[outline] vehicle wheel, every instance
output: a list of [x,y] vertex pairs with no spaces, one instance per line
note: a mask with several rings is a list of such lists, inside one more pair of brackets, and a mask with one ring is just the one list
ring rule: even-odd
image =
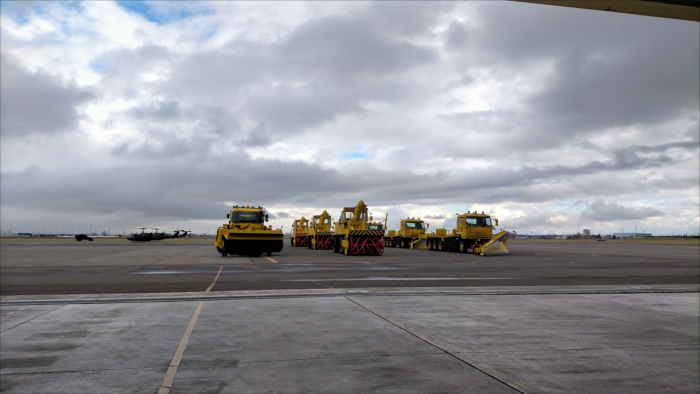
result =
[[461,240],[458,243],[458,252],[461,253],[465,253],[467,250],[467,245],[466,247],[465,241]]
[[267,251],[266,254],[267,256],[271,256],[272,254],[272,252],[271,251]]
[[433,249],[432,242],[431,240],[427,240],[426,243],[426,247],[427,245],[428,250],[432,251]]
[[339,242],[337,238],[333,238],[332,245],[333,243],[333,252],[335,253],[339,253],[340,251]]
[[479,255],[478,249],[479,247],[479,245],[475,243],[476,244],[472,245],[473,250],[473,254],[478,255]]
[[222,257],[227,257],[228,253],[226,252],[222,252]]
[[443,244],[442,240],[438,240],[437,245],[437,250],[439,251],[443,251]]

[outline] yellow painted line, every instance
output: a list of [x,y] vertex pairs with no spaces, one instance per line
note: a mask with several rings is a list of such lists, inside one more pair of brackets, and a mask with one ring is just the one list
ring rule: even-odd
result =
[[169,394],[174,380],[174,378],[192,332],[205,301],[200,301],[193,315],[177,349],[159,389],[158,394]]
[[221,265],[219,271],[218,271],[216,276],[211,284],[205,291],[206,292],[210,292],[211,290],[214,286],[223,268],[223,265]]
[[[169,394],[173,384],[174,378],[194,327],[204,304],[204,301],[200,301],[189,323],[178,347],[168,369],[157,394]],[[213,281],[205,291],[209,293],[214,286],[223,268],[222,264]]]
[[265,256],[262,256],[266,259],[272,263],[277,263],[277,261],[269,257]]

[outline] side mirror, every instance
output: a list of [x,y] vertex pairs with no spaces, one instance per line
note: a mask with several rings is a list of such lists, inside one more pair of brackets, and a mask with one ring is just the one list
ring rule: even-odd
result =
[[226,214],[228,215],[225,217],[230,218],[230,214]]
[[496,227],[497,225],[498,227],[499,223],[498,219],[494,219]]
[[429,223],[426,223],[426,228],[429,228]]
[[268,214],[265,214],[265,222],[269,221],[268,220]]

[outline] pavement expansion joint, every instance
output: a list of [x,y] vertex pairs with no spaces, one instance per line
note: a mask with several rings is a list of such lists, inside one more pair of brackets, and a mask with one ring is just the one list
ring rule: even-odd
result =
[[0,306],[43,305],[92,304],[167,302],[214,301],[259,299],[308,298],[339,297],[344,297],[349,295],[354,297],[415,296],[476,296],[485,295],[489,296],[500,295],[555,295],[560,294],[577,295],[600,294],[637,294],[660,293],[699,293],[700,289],[696,286],[679,288],[647,288],[643,289],[626,287],[605,289],[539,289],[529,290],[525,289],[509,290],[505,288],[497,290],[405,291],[368,290],[363,293],[356,291],[348,294],[348,289],[326,289],[327,292],[304,293],[279,291],[271,294],[234,294],[214,295],[210,293],[204,293],[188,295],[125,297],[112,298],[103,296],[61,299],[22,299],[0,300]]
[[49,371],[44,371],[22,372],[10,372],[0,371],[0,375],[32,375],[51,374],[74,373],[93,372],[116,371],[138,370],[142,370],[146,369],[151,370],[165,370],[167,367],[159,366],[141,366],[137,367],[112,368],[92,369],[63,370]]
[[305,358],[276,359],[266,360],[244,361],[239,361],[236,363],[227,362],[223,363],[199,363],[195,364],[183,363],[180,364],[181,367],[198,367],[221,366],[231,365],[252,364],[259,364],[281,362],[313,361],[324,360],[347,359],[376,358],[407,357],[429,355],[437,355],[444,354],[444,351],[436,351],[434,352],[404,353],[398,354],[370,354],[364,355],[342,356],[315,357]]
[[518,353],[554,352],[579,351],[598,350],[619,349],[655,348],[674,347],[700,346],[700,343],[680,343],[676,344],[666,344],[650,345],[628,346],[613,346],[597,347],[575,348],[563,348],[541,349],[513,350],[478,351],[460,352],[456,352],[453,354],[495,354]]
[[365,306],[349,297],[344,297],[359,306],[359,307],[376,316],[399,329],[416,338],[437,349],[443,353],[466,365],[500,383],[522,394],[524,394],[524,391],[500,378],[457,356],[455,352],[448,350],[444,347],[439,346],[435,341],[431,341],[405,327],[401,324],[397,323],[390,319],[382,315],[378,312],[366,306]]
[[8,328],[1,331],[0,332],[1,333],[8,331],[22,325],[38,318],[55,311],[62,308],[63,307],[67,304],[63,304],[58,307],[46,312],[27,320]]

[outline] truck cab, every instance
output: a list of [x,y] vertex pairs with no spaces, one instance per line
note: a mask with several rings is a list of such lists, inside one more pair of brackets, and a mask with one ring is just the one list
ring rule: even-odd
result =
[[410,217],[400,220],[400,226],[398,231],[391,231],[385,238],[385,242],[388,247],[395,247],[408,248],[412,246],[410,244],[422,238],[426,231],[427,225],[423,220]]
[[456,233],[460,234],[462,238],[484,240],[492,239],[494,226],[498,225],[497,219],[492,220],[490,216],[482,212],[481,214],[467,212],[469,213],[458,215],[456,226]]
[[231,254],[242,254],[252,256],[258,256],[264,253],[270,256],[272,252],[280,252],[283,247],[283,234],[281,229],[274,230],[265,224],[268,220],[268,215],[262,206],[234,205],[227,216],[228,222],[218,228],[215,243],[216,251],[225,257]]

